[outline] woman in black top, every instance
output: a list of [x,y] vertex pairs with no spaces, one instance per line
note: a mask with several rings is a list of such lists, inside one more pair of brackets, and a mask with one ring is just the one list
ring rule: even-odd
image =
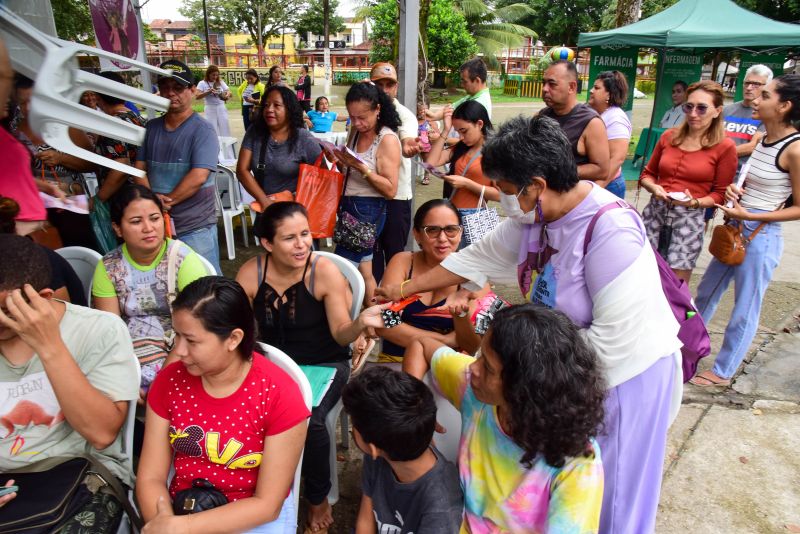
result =
[[311,110],[311,78],[309,74],[309,68],[306,64],[301,67],[301,74],[295,85],[296,96],[303,110],[307,112]]
[[381,312],[387,305],[369,307],[355,320],[350,319],[352,297],[347,281],[332,261],[312,253],[312,241],[305,208],[296,202],[276,202],[266,208],[259,220],[257,230],[266,253],[250,260],[241,267],[236,278],[252,301],[258,327],[258,339],[285,351],[297,364],[326,366],[336,369],[333,381],[319,405],[313,408],[308,430],[302,469],[305,480],[305,496],[309,503],[308,526],[312,531],[327,529],[333,521],[327,498],[330,487],[329,450],[330,443],[325,424],[326,416],[339,400],[350,373],[348,346],[367,328],[383,327]]

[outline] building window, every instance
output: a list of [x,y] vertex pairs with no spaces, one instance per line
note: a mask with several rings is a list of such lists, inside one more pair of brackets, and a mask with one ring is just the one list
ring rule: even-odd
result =
[[284,47],[282,43],[270,43],[267,47],[271,50],[282,50]]

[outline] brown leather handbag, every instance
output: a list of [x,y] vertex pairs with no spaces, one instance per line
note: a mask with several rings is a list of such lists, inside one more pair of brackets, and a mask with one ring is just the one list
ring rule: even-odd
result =
[[728,220],[725,224],[719,225],[714,228],[711,241],[709,245],[709,252],[719,261],[724,264],[734,266],[740,265],[744,260],[746,253],[746,248],[752,240],[767,223],[763,222],[747,237],[742,234],[743,226],[740,221],[732,221]]

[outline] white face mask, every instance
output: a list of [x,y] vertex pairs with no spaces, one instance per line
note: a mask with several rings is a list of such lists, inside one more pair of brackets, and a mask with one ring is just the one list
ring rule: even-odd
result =
[[500,190],[500,203],[504,211],[508,217],[518,222],[525,224],[534,224],[536,221],[536,208],[527,213],[523,211],[519,203],[518,197],[524,192],[524,187],[518,194],[514,195],[505,194]]

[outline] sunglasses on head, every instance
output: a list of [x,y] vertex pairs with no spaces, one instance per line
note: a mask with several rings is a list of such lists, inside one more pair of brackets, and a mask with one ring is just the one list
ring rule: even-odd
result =
[[705,115],[709,108],[709,106],[705,104],[697,104],[697,105],[690,103],[685,103],[682,107],[685,114],[690,115],[696,110],[698,115],[701,116]]
[[446,226],[424,226],[422,229],[426,236],[432,239],[435,239],[439,237],[443,231],[447,237],[452,238],[458,236],[462,229],[461,225],[448,225]]

